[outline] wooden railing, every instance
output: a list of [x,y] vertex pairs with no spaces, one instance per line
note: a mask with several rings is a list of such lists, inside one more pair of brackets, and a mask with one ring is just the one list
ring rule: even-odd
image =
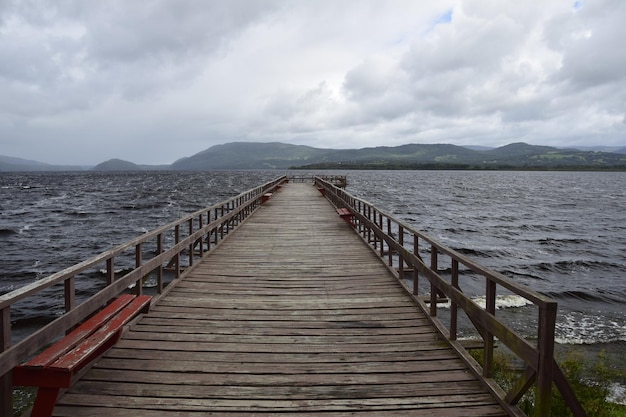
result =
[[[174,279],[180,278],[183,270],[192,267],[197,257],[201,257],[217,245],[233,230],[255,211],[261,204],[263,193],[276,191],[287,178],[281,177],[213,206],[198,211],[113,248],[99,255],[9,293],[0,296],[0,402],[0,416],[12,416],[12,369],[81,322],[112,299],[131,287],[139,295],[142,291],[142,283],[150,276],[156,275],[157,286],[156,291],[161,294],[164,290],[164,270],[172,271]],[[56,288],[62,293],[62,302],[65,313],[12,346],[11,307],[33,296],[40,296],[43,290]],[[76,284],[82,272],[106,270],[104,288],[82,302],[77,302]],[[130,261],[133,265],[130,271],[119,277],[115,267]]]
[[[500,274],[479,265],[469,258],[445,246],[429,236],[417,230],[370,204],[320,178],[316,178],[316,185],[337,208],[348,208],[353,215],[352,224],[363,239],[385,261],[389,268],[400,280],[442,335],[512,415],[524,415],[516,405],[531,388],[535,389],[534,410],[535,416],[550,417],[553,382],[558,389],[575,417],[582,417],[586,415],[554,358],[554,338],[557,304],[554,300],[515,282]],[[537,307],[537,336],[536,343],[527,340],[507,326],[496,314],[496,298],[499,293],[505,292],[522,297]],[[525,369],[512,389],[507,393],[492,379],[495,339],[502,343],[525,364]],[[464,311],[482,340],[483,359],[482,366],[475,361],[463,344],[457,338],[460,310]],[[480,305],[462,291],[463,277],[471,274],[473,278],[479,275],[484,281],[484,305]],[[449,302],[449,322],[447,326],[438,316],[438,307],[443,299]],[[421,277],[427,278],[429,288],[426,298],[419,293]]]
[[[342,175],[329,175],[325,176],[318,176],[323,180],[341,188],[345,188],[347,185],[347,177]],[[308,175],[289,175],[289,181],[296,183],[314,183],[317,177],[313,175]]]

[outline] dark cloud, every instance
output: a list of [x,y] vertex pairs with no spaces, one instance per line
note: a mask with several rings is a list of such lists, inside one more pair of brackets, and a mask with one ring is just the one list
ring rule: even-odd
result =
[[215,144],[234,140],[283,141],[325,147],[355,147],[416,142],[498,145],[520,140],[539,144],[556,145],[593,140],[608,145],[625,145],[626,55],[620,52],[626,35],[626,4],[620,0],[566,3],[557,0],[535,3],[511,1],[451,0],[436,2],[347,0],[340,2],[235,1],[155,0],[149,2],[62,0],[57,1],[11,0],[0,2],[0,154],[59,163],[97,163],[115,156],[141,163],[167,163]]

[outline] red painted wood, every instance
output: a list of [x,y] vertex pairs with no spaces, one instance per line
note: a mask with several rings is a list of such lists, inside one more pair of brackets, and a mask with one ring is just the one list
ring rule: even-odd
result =
[[348,208],[337,208],[336,210],[340,217],[349,224],[353,227],[355,227],[355,225],[353,222],[353,215]]
[[31,413],[30,416],[33,417],[47,417],[52,415],[55,406],[59,391],[59,388],[40,388]]
[[350,216],[352,215],[349,209],[345,208],[338,208],[337,211],[338,214],[343,217],[344,216]]
[[117,342],[121,333],[122,327],[140,312],[146,310],[150,303],[151,297],[143,295],[136,297],[116,315],[109,321],[102,326],[82,343],[47,367],[53,370],[62,370],[67,369],[74,372],[80,369],[104,352]]
[[273,194],[271,193],[266,193],[262,195],[262,196],[261,202],[262,204],[266,202],[271,198]]
[[76,329],[68,335],[57,342],[36,357],[22,365],[22,367],[45,367],[57,360],[59,356],[63,355],[92,334],[104,323],[111,319],[119,310],[128,304],[133,300],[134,296],[129,294],[123,294],[102,310],[97,314],[82,324]]
[[14,384],[24,386],[38,386],[39,390],[36,398],[31,417],[48,417],[52,415],[60,388],[67,388],[71,386],[73,374],[91,362],[115,344],[120,337],[123,326],[141,312],[147,312],[152,297],[144,295],[136,296],[128,294],[123,294],[110,304],[71,333],[24,365],[14,368],[13,375]]

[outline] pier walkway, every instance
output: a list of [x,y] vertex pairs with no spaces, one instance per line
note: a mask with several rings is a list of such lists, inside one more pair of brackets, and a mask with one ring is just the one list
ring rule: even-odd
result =
[[362,416],[399,415],[441,416],[504,416],[508,415],[442,338],[383,263],[311,184],[289,183],[264,204],[233,233],[156,301],[148,314],[140,318],[111,350],[58,400],[54,416],[120,416],[148,417],[158,416],[255,415],[278,414],[285,415]]

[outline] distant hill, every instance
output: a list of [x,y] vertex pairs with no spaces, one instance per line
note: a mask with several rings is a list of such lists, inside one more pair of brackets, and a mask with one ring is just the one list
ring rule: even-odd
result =
[[183,170],[288,168],[327,169],[595,169],[619,169],[626,170],[626,155],[603,152],[587,152],[574,149],[560,149],[552,147],[531,145],[524,143],[516,143],[493,149],[477,149],[447,144],[410,144],[393,147],[386,146],[343,150],[323,149],[280,143],[256,143],[237,142],[214,146],[190,157],[179,160],[172,164],[172,169]]
[[75,166],[56,165],[48,164],[36,161],[0,155],[0,172],[23,171],[70,171],[83,170],[83,167]]
[[92,170],[97,171],[130,171],[143,170],[140,166],[130,162],[118,159],[112,159],[101,163],[92,168]]
[[[327,149],[281,143],[234,142],[213,146],[194,155],[180,159],[168,166],[156,166],[138,165],[128,161],[114,159],[101,163],[92,169],[99,171],[170,170],[187,170],[198,171],[244,169],[288,169],[292,168],[323,169],[525,169],[602,170],[626,170],[626,149],[614,148],[612,153],[599,150],[562,149],[548,146],[537,146],[524,143],[514,143],[498,148],[468,147],[445,144],[410,144],[392,147],[385,146],[356,149]],[[83,167],[63,167],[7,157],[0,157],[0,171],[22,171],[83,170]]]
[[607,152],[615,153],[619,153],[623,154],[626,153],[626,147],[612,146],[573,146],[572,148],[584,151]]
[[285,169],[291,166],[318,162],[321,156],[333,150],[320,149],[302,145],[294,145],[282,143],[233,142],[226,144],[214,146],[192,156],[178,160],[171,165],[171,169],[177,170],[238,169],[274,169],[278,168]]

